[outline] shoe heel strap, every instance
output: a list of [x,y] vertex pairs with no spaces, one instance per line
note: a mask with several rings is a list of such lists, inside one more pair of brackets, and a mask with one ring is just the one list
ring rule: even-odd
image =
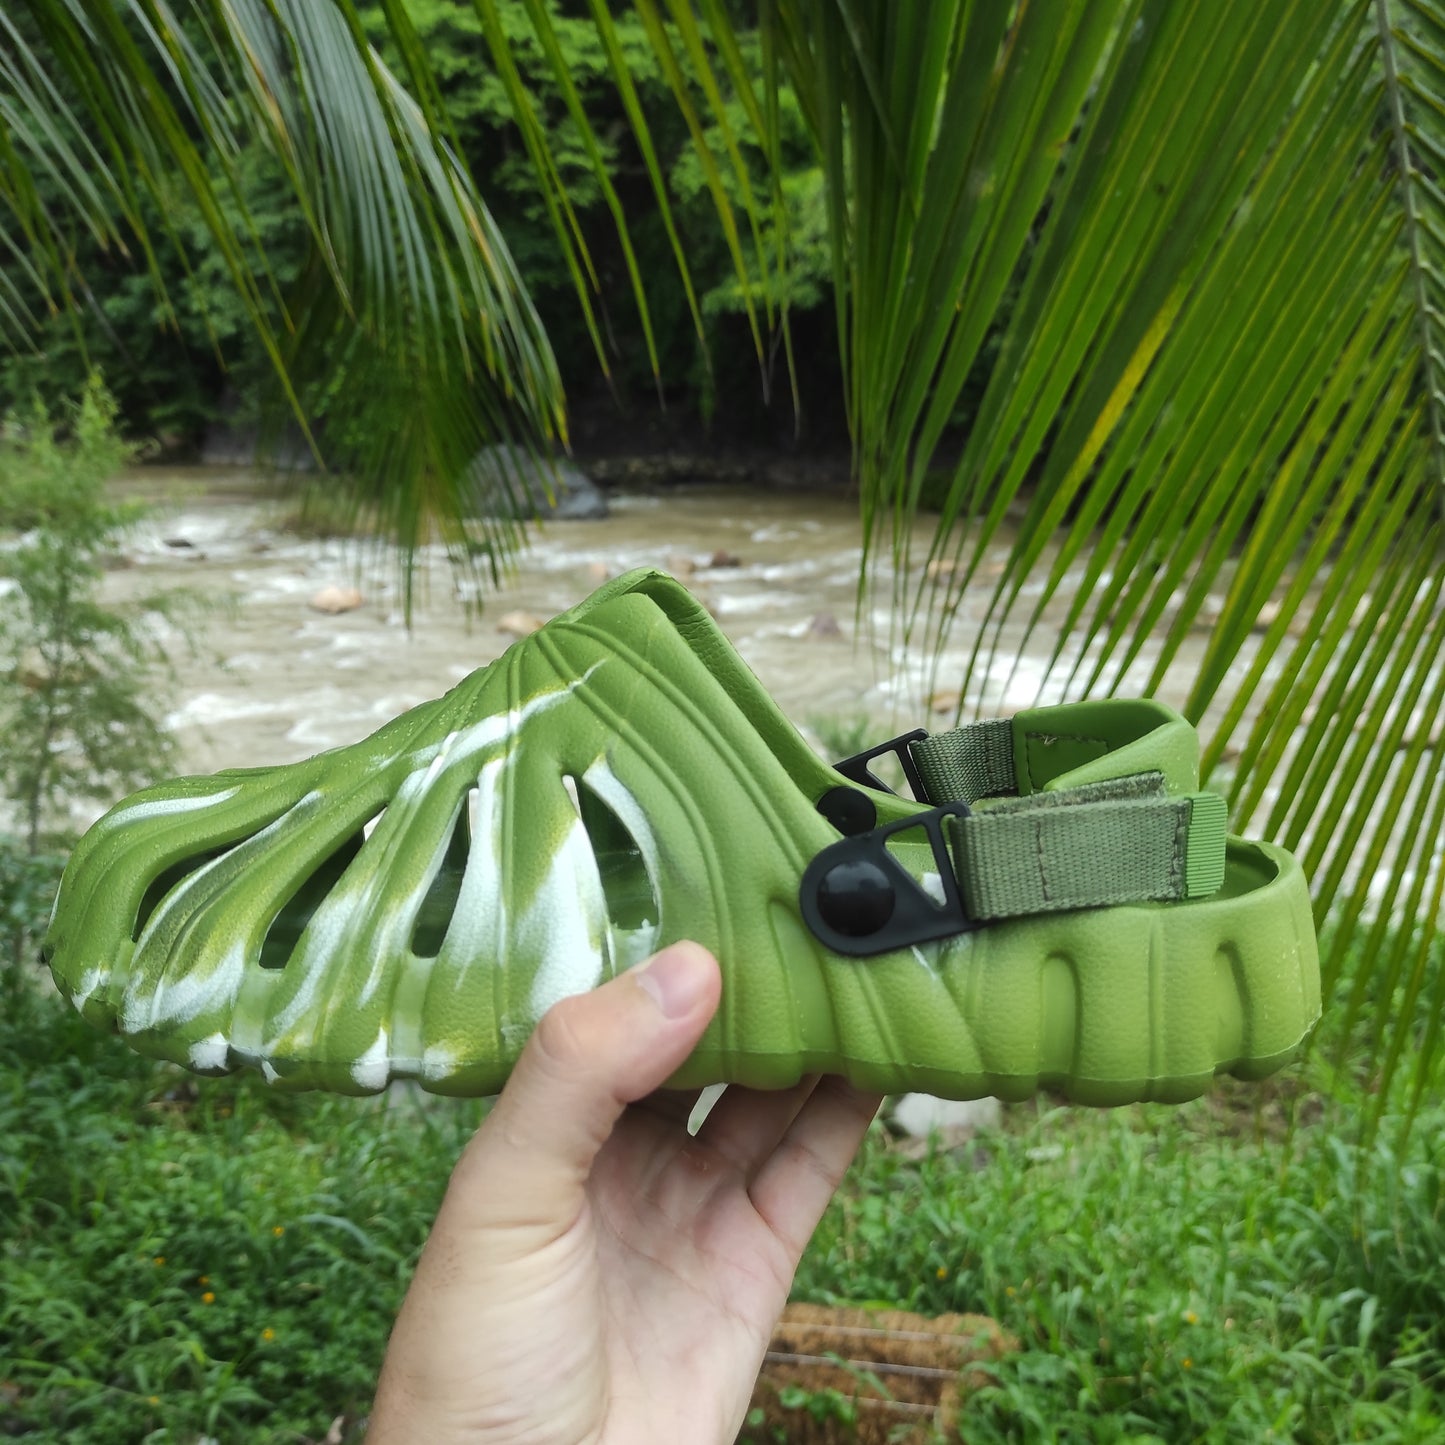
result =
[[1190,723],[1172,709],[1151,699],[1109,699],[1026,710],[1010,718],[967,724],[937,735],[908,734],[908,752],[924,787],[919,800],[939,804],[959,798],[971,804],[984,798],[1021,797],[1148,773],[1159,773],[1167,793],[1181,795],[1198,791],[1198,740]]
[[952,821],[950,835],[964,909],[971,920],[982,921],[1142,901],[1167,902],[1209,896],[1218,890],[1224,879],[1227,820],[1224,799],[1210,792],[1171,797],[1146,785],[1132,789],[1122,785],[1147,783],[1141,778],[1040,794]]

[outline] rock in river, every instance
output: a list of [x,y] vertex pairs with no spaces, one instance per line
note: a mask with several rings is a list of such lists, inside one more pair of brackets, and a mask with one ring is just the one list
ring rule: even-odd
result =
[[510,516],[573,519],[596,519],[608,516],[608,505],[604,491],[574,465],[556,458],[549,466],[531,461],[521,448],[503,444],[484,448],[472,461],[469,477],[476,501],[470,510],[481,516]]
[[360,608],[364,601],[362,593],[356,588],[331,585],[323,588],[310,599],[309,606],[314,610],[330,615],[337,615]]

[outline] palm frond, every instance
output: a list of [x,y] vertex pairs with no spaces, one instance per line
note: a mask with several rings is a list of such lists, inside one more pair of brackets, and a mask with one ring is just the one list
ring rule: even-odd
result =
[[[890,7],[820,2],[779,7],[778,44],[815,120],[834,195],[836,255],[866,537],[891,553],[900,583],[894,602],[939,645],[971,613],[968,702],[977,711],[1017,703],[1017,659],[1042,637],[1051,660],[1039,689],[1055,696],[1188,685],[1186,711],[1208,731],[1208,764],[1226,770],[1236,820],[1297,847],[1314,877],[1319,916],[1335,921],[1325,975],[1348,1025],[1371,1004],[1382,1082],[1438,1053],[1441,1008],[1408,1043],[1380,998],[1414,1004],[1435,985],[1440,894],[1441,553],[1441,261],[1445,200],[1435,172],[1445,148],[1445,9],[1429,0],[1179,6],[1155,0],[1100,7]],[[909,539],[927,487],[956,432],[960,400],[988,337],[998,348],[986,390],[953,461],[929,556],[912,558]],[[984,568],[1003,542],[1008,559],[979,607]],[[1346,980],[1345,960],[1362,946],[1381,953]]]
[[[387,8],[412,88],[403,87],[368,43],[352,0],[199,0],[177,15],[164,0],[27,0],[24,11],[45,47],[38,55],[7,21],[0,58],[0,200],[19,226],[29,264],[60,294],[75,283],[67,228],[85,226],[105,243],[146,253],[180,239],[155,236],[140,219],[139,197],[149,195],[164,216],[178,187],[195,203],[297,416],[308,425],[307,398],[326,390],[330,423],[323,445],[338,484],[360,495],[384,495],[404,535],[419,541],[436,519],[455,523],[466,462],[483,443],[516,435],[535,447],[565,433],[560,381],[552,350],[496,224],[449,140],[447,123],[401,6]],[[234,164],[243,138],[263,138],[290,185],[316,257],[301,297],[281,295]],[[489,521],[488,554],[506,556],[519,542],[516,524]],[[41,167],[58,183],[59,213],[34,205],[34,176]],[[19,298],[0,294],[0,311],[13,332],[27,320]],[[338,383],[336,362],[344,355],[354,371]],[[0,242],[17,252],[22,240],[8,229]]]

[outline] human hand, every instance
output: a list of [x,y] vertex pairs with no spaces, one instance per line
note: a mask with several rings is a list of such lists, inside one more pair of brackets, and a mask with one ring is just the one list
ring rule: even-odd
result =
[[773,1326],[784,1306],[799,1258],[881,1101],[831,1077],[772,1093],[729,1087],[694,1139],[685,1128],[697,1095],[654,1091],[688,1056],[717,1008],[721,985],[717,962],[697,944],[680,943],[596,990],[564,1001],[544,1016],[496,1104],[457,1164],[388,1346],[367,1441],[376,1445],[730,1445],[740,1428]]

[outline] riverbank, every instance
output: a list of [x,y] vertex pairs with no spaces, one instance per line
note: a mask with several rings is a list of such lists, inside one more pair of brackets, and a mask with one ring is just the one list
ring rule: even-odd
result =
[[[168,715],[189,770],[289,761],[361,737],[398,712],[438,693],[497,656],[520,634],[587,596],[601,581],[635,567],[657,567],[679,576],[700,598],[785,712],[804,728],[819,719],[865,730],[916,726],[920,716],[942,717],[957,695],[932,696],[926,646],[894,636],[888,603],[895,576],[886,558],[875,564],[873,592],[860,613],[857,589],[862,556],[855,503],[845,497],[717,484],[615,489],[610,516],[592,522],[553,521],[540,528],[495,590],[458,577],[441,546],[423,546],[416,559],[416,602],[408,627],[396,556],[362,542],[290,532],[283,525],[287,509],[254,473],[230,468],[139,468],[117,482],[117,493],[150,505],[104,583],[107,599],[130,601],[158,588],[190,588],[211,604],[198,654],[184,656]],[[1009,685],[983,690],[981,707],[1025,706],[1028,670]],[[940,677],[961,671],[965,653],[944,657]],[[319,610],[327,592],[338,611]]]

